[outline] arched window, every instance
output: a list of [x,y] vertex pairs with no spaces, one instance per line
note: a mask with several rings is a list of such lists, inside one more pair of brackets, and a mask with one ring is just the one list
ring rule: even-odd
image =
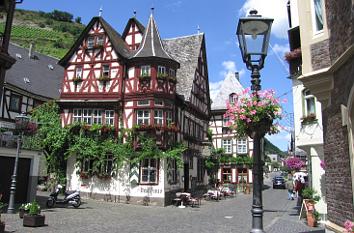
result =
[[231,93],[229,96],[229,102],[230,104],[234,104],[236,101],[237,103],[238,97],[236,93]]

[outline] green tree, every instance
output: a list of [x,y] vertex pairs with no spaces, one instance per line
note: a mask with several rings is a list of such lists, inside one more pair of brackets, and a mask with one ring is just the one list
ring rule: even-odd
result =
[[69,135],[67,129],[61,127],[59,111],[59,107],[54,101],[50,101],[41,105],[36,108],[34,108],[31,114],[33,119],[38,122],[38,129],[36,135],[32,139],[44,153],[46,158],[47,164],[47,169],[49,173],[55,173],[59,175],[59,173],[63,173],[65,170],[66,162],[64,157],[64,153],[67,149],[69,144]]

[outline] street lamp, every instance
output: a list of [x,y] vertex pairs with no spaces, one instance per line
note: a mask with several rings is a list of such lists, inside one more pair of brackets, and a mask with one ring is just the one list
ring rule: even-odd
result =
[[25,113],[21,113],[21,114],[15,117],[15,122],[16,128],[19,132],[19,134],[17,140],[17,151],[14,166],[13,174],[11,178],[10,194],[9,205],[7,212],[8,213],[14,213],[15,211],[14,205],[15,203],[16,183],[17,172],[19,155],[20,155],[21,146],[23,133],[26,129],[28,125],[30,119]]
[[[237,35],[243,61],[251,72],[252,84],[251,89],[257,98],[258,100],[258,91],[261,90],[259,70],[263,68],[265,58],[267,54],[271,27],[273,19],[268,18],[264,18],[257,14],[257,10],[251,10],[249,16],[239,19],[237,30]],[[254,146],[253,155],[253,159],[254,163],[253,168],[253,190],[252,219],[252,228],[251,233],[263,233],[263,215],[262,196],[263,174],[263,167],[261,155],[261,140],[264,136],[266,132],[261,129],[256,129],[256,132],[252,132]]]

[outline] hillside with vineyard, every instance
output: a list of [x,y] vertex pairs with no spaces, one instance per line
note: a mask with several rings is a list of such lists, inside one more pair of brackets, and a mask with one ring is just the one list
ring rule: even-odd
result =
[[[81,18],[79,17],[74,19],[72,14],[55,10],[49,13],[38,11],[32,11],[17,9],[15,12],[11,36],[11,42],[12,42],[26,48],[29,48],[30,44],[33,44],[36,51],[48,55],[61,59],[73,44],[86,25],[81,24]],[[0,32],[4,32],[6,16],[0,13]]]

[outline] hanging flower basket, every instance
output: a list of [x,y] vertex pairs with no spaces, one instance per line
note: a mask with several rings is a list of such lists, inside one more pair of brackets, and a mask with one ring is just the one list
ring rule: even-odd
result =
[[295,59],[297,59],[301,57],[302,55],[301,48],[297,48],[289,52],[286,52],[284,58],[284,59],[289,62]]
[[260,136],[264,136],[266,133],[271,134],[277,133],[279,131],[276,124],[273,124],[275,120],[279,120],[282,118],[280,100],[275,97],[274,91],[270,90],[259,91],[257,96],[255,93],[250,93],[250,89],[245,89],[241,94],[237,95],[236,101],[232,104],[227,103],[227,110],[224,117],[230,119],[225,125],[236,131],[236,135],[239,137],[243,137],[247,135],[252,138],[257,134]]

